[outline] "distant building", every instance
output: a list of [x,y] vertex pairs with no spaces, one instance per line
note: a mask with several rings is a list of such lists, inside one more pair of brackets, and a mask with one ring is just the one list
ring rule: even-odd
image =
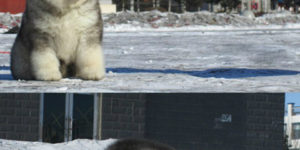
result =
[[0,0],[0,12],[8,12],[14,14],[20,13],[24,12],[25,8],[25,5],[26,1],[24,0]]
[[271,8],[271,0],[242,0],[241,5],[241,9],[242,11],[246,10],[250,10],[254,12],[263,12],[265,13],[270,12]]
[[291,147],[291,149],[300,149],[300,106],[294,106],[294,103],[289,103],[291,104],[288,104],[287,114],[284,119],[285,125],[285,132],[288,137],[288,142]]
[[[0,12],[8,12],[13,14],[20,13],[24,12],[25,8],[25,6],[26,0],[0,0]],[[101,4],[102,13],[115,13],[116,11],[116,5],[112,3],[112,0],[99,0]]]
[[199,94],[195,93],[161,94],[133,94],[111,94],[107,93],[99,94],[11,94],[0,93],[0,138],[4,139],[34,141],[41,141],[55,143],[81,138],[88,139],[129,138],[144,138],[159,141],[170,145],[179,150],[283,150],[283,142],[284,94]]

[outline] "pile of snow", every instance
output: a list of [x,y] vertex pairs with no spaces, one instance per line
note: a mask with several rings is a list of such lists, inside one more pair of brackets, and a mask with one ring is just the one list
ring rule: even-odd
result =
[[139,13],[133,12],[120,12],[115,14],[111,14],[104,17],[105,26],[108,26],[122,24],[129,24],[142,27],[152,27],[156,28],[161,27],[180,27],[192,25],[229,25],[233,24],[240,25],[250,25],[254,24],[253,20],[247,18],[236,14],[223,14],[211,13],[206,11],[196,12],[197,13],[188,12],[183,14],[171,13],[164,13],[157,11],[151,11],[147,12],[143,12]]
[[14,27],[15,26],[20,25],[21,21],[21,14],[13,15],[9,13],[0,13],[0,33],[5,32],[10,29]]
[[66,143],[53,144],[37,142],[28,142],[20,141],[6,140],[0,139],[0,149],[3,150],[104,150],[110,145],[117,141],[113,139],[110,139],[101,141],[93,140],[82,139],[76,140]]
[[[197,12],[187,12],[183,14],[162,12],[154,10],[155,11],[150,11],[138,13],[129,11],[125,12],[121,12],[110,14],[103,14],[104,25],[105,31],[144,31],[156,29],[172,30],[177,29],[191,29],[195,30],[204,29],[202,30],[225,28],[225,29],[232,28],[255,28],[270,25],[284,26],[286,28],[300,28],[300,14],[292,14],[288,11],[276,12],[264,15],[260,17],[253,18],[238,14],[214,13],[209,12],[205,11]],[[0,33],[4,32],[16,25],[20,25],[21,16],[20,14],[16,15],[12,15],[7,13],[0,13]]]
[[269,24],[284,25],[290,23],[300,23],[300,15],[298,14],[292,14],[291,12],[287,11],[282,11],[284,12],[270,14],[266,14],[260,17],[257,17],[255,21],[257,25],[258,24],[263,24],[267,25]]
[[271,25],[285,26],[291,24],[300,24],[300,15],[296,14],[292,14],[286,11],[263,15],[264,16],[253,18],[249,17],[238,14],[214,13],[209,12],[205,11],[197,12],[188,12],[183,14],[171,13],[164,13],[157,11],[150,11],[141,13],[131,12],[120,12],[113,14],[108,14],[104,15],[104,27],[110,31],[118,30],[122,28],[140,29],[159,28],[194,28],[205,27],[202,29],[207,29],[208,26],[219,27],[225,28],[230,27],[237,27],[241,28]]
[[243,12],[242,11],[241,15],[250,19],[254,19],[255,18],[255,14],[251,11],[247,10]]

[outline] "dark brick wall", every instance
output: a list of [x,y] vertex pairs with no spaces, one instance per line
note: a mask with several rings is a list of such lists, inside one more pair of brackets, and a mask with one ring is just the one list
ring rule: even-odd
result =
[[[282,150],[283,132],[283,116],[284,94],[147,94],[145,137],[167,143],[175,147],[179,150],[255,150]],[[231,115],[231,121],[225,122],[226,116]]]
[[[177,148],[177,150],[282,150],[283,140],[284,94],[103,94],[102,125],[102,139],[113,138],[122,138],[131,137],[152,139],[169,144]],[[0,94],[0,138],[18,140],[25,140],[34,141],[38,140],[39,100],[39,94]]]
[[5,94],[1,93],[0,96],[0,138],[5,139],[17,140],[38,141],[38,133],[39,111],[39,101],[40,97],[39,94]]
[[[157,140],[171,145],[175,147],[179,150],[240,150],[244,149],[245,137],[246,130],[245,125],[245,120],[246,110],[244,109],[246,105],[242,94],[147,94],[146,129],[146,138]],[[231,121],[222,120],[222,116],[226,115],[231,116]]]
[[247,99],[247,136],[246,134],[247,140],[246,144],[247,146],[247,150],[283,150],[283,129],[284,107],[284,94],[251,94]]
[[140,138],[144,137],[145,115],[145,94],[103,94],[102,127],[102,139],[113,138],[122,138],[133,137]]

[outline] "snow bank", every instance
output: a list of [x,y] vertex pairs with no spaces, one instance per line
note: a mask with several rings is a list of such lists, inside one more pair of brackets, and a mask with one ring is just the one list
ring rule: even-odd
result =
[[[266,14],[260,17],[253,19],[237,14],[213,13],[205,11],[197,12],[188,12],[183,14],[171,13],[165,13],[157,11],[150,11],[138,13],[134,12],[126,11],[128,12],[120,12],[112,14],[103,14],[104,24],[105,31],[113,32],[136,31],[167,31],[206,30],[221,30],[244,29],[257,29],[266,28],[270,29],[285,28],[300,28],[300,14],[292,14],[287,11]],[[7,13],[0,13],[0,33],[5,32],[15,26],[20,24],[21,14],[16,15],[12,15]]]
[[275,29],[300,28],[300,15],[294,14],[287,12],[280,12],[269,14],[264,15],[260,17],[253,19],[236,14],[217,13],[213,13],[205,11],[190,13],[192,12],[188,12],[183,14],[170,13],[164,13],[157,11],[152,11],[148,12],[143,12],[139,14],[134,12],[121,12],[113,14],[104,15],[104,25],[105,31],[113,32],[132,31],[174,31],[213,30],[237,30],[270,29]]
[[0,139],[0,149],[3,150],[104,150],[110,145],[112,144],[117,140],[111,139],[100,141],[93,140],[81,139],[76,140],[66,143],[53,144],[37,142],[28,142],[20,141],[6,140]]
[[8,30],[14,27],[15,26],[20,25],[21,21],[21,14],[14,15],[7,13],[0,13],[0,33],[6,32]]

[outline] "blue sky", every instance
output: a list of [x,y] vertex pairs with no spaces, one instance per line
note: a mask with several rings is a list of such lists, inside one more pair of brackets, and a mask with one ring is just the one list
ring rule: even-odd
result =
[[295,105],[300,106],[300,93],[286,93],[285,96],[285,100],[286,100],[285,104],[290,103],[295,103]]

